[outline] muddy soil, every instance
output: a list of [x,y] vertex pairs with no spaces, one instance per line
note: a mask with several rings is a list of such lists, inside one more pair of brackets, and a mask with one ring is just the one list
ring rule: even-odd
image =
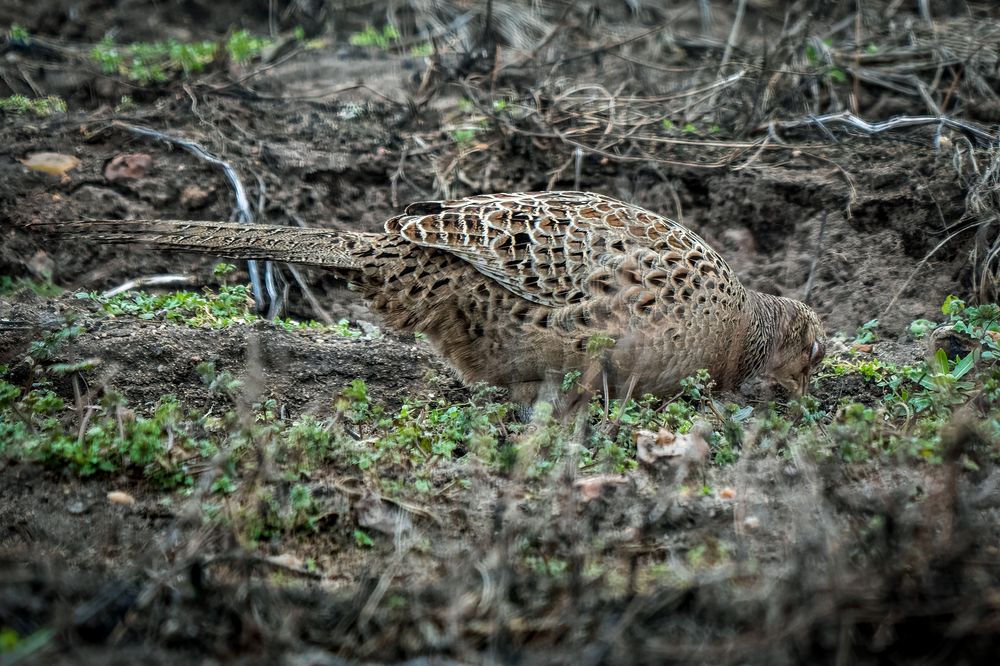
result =
[[[241,27],[260,34],[299,26],[330,41],[288,59],[277,58],[248,82],[234,69],[208,72],[205,79],[142,90],[89,69],[57,65],[52,54],[8,49],[0,96],[23,92],[25,70],[35,86],[67,99],[69,111],[46,118],[0,114],[0,275],[50,279],[66,293],[48,299],[22,289],[0,298],[0,359],[19,381],[30,382],[29,344],[71,320],[85,330],[51,362],[97,361],[93,383],[122,393],[135,409],[148,411],[163,394],[201,411],[226,409],[194,369],[205,360],[243,380],[242,408],[272,398],[285,418],[325,413],[353,379],[364,378],[374,399],[392,407],[415,395],[465,401],[471,394],[424,342],[383,330],[355,339],[266,323],[212,330],[108,315],[73,293],[111,288],[137,277],[176,272],[212,286],[214,259],[43,239],[14,224],[35,219],[142,218],[227,220],[233,215],[234,195],[219,169],[172,145],[136,136],[126,125],[148,126],[196,141],[239,171],[259,222],[374,231],[408,202],[489,191],[577,188],[615,196],[684,222],[724,255],[746,285],[766,292],[810,300],[831,333],[846,333],[877,317],[881,340],[871,352],[901,364],[921,359],[927,350],[906,331],[913,319],[936,319],[947,294],[973,299],[975,225],[955,234],[968,214],[969,170],[957,163],[954,143],[934,145],[932,131],[905,140],[778,130],[778,141],[721,168],[699,166],[729,149],[673,144],[655,162],[585,154],[574,174],[572,146],[493,128],[482,135],[486,151],[458,145],[450,115],[463,104],[467,84],[490,85],[482,72],[439,84],[430,103],[406,104],[424,95],[425,58],[410,53],[359,49],[343,38],[369,21],[384,21],[384,6],[345,8],[339,3],[80,3],[15,1],[0,7],[0,28],[15,22],[51,42],[92,44],[113,30],[119,41],[210,39]],[[813,663],[859,655],[857,664],[909,659],[933,647],[944,660],[960,639],[929,643],[920,636],[942,628],[934,617],[891,623],[888,618],[898,582],[908,603],[920,596],[905,567],[926,566],[945,602],[971,594],[982,568],[949,569],[950,544],[928,532],[973,525],[996,544],[996,473],[956,479],[948,469],[816,469],[778,457],[746,455],[739,465],[709,469],[679,493],[678,482],[642,470],[588,495],[571,481],[545,486],[444,460],[434,474],[437,489],[471,482],[474,492],[443,491],[418,508],[373,495],[350,469],[324,469],[310,484],[328,511],[317,537],[276,539],[248,557],[235,537],[207,529],[198,511],[203,491],[181,498],[128,474],[85,479],[34,464],[0,461],[0,624],[28,636],[41,629],[52,634],[24,663],[391,663],[485,663],[734,662],[760,648],[746,663]],[[318,270],[303,272],[324,313],[292,288],[287,314],[304,319],[328,317],[380,327],[378,319],[354,293]],[[735,572],[724,584],[679,585],[676,598],[644,597],[640,591],[665,568],[694,580],[700,563],[732,557]],[[571,81],[582,84],[614,77],[596,58],[601,35],[581,19],[572,32],[580,41]],[[815,391],[824,409],[848,399],[872,404],[868,383],[832,378]],[[80,163],[63,179],[27,169],[20,160],[42,151],[73,155]],[[109,181],[104,171],[116,155],[149,154],[152,166],[140,178]],[[569,566],[556,577],[546,560],[522,579],[505,563],[529,547]],[[844,537],[890,515],[901,531],[876,544]],[[607,558],[599,587],[583,572],[584,544],[600,543]],[[965,636],[962,664],[989,653],[997,634]],[[383,537],[374,549],[356,548],[351,527],[362,516]],[[925,560],[899,562],[901,534],[927,540]],[[839,612],[870,600],[883,615],[838,625]],[[664,54],[698,68],[708,61],[698,45]],[[697,4],[692,2],[673,29],[698,32]],[[995,559],[997,546],[965,543],[962,554]],[[781,23],[777,9],[753,8],[758,25]],[[867,548],[881,556],[854,571],[851,559]],[[949,504],[958,486],[981,505]],[[657,13],[647,9],[621,21],[640,26]],[[127,492],[134,504],[109,503],[110,491]],[[775,598],[791,600],[783,609],[765,603],[771,584]],[[70,401],[75,389],[69,381],[56,388]],[[920,511],[935,515],[922,532]],[[697,486],[734,491],[698,494]]]

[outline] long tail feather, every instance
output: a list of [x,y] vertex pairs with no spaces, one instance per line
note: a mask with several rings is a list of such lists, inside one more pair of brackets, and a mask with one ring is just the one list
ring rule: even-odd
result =
[[28,227],[44,233],[110,244],[135,243],[169,250],[211,254],[226,258],[268,260],[346,269],[359,267],[358,253],[372,247],[383,235],[377,234],[279,226],[215,222],[163,220],[88,220],[71,222],[55,221],[31,222]]

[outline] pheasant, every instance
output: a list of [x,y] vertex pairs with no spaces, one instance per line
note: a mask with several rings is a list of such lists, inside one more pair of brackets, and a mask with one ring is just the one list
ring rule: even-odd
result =
[[600,194],[577,192],[541,192],[482,195],[455,200],[414,203],[385,223],[383,234],[215,222],[129,220],[35,222],[32,226],[61,235],[70,234],[105,243],[142,243],[162,249],[203,253],[235,259],[271,260],[325,267],[356,286],[392,329],[423,333],[468,384],[481,381],[509,388],[512,400],[530,405],[550,374],[592,367],[595,335],[604,341],[600,362],[611,387],[661,395],[677,390],[681,380],[706,368],[720,389],[734,389],[747,379],[763,375],[799,394],[806,391],[810,374],[825,352],[825,332],[815,312],[802,302],[746,289],[726,262],[704,240],[678,222]]

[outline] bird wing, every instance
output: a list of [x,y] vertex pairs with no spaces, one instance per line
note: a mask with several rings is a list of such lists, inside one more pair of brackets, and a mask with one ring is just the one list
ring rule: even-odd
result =
[[474,196],[457,200],[413,203],[402,214],[385,222],[386,233],[398,234],[418,245],[440,249],[459,256],[515,294],[533,302],[554,307],[580,302],[587,297],[637,285],[661,286],[668,281],[686,277],[701,264],[723,261],[699,237],[678,223],[638,207],[599,194],[580,192],[541,192]]

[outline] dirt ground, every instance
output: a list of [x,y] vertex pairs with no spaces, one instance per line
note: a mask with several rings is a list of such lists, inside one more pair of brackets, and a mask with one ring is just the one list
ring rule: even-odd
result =
[[[167,142],[140,137],[128,128],[140,125],[194,140],[237,169],[259,222],[374,231],[408,202],[494,191],[581,189],[615,196],[684,222],[724,255],[749,288],[809,300],[844,352],[863,323],[879,319],[874,355],[900,364],[920,361],[928,350],[908,332],[913,319],[939,320],[946,296],[996,298],[988,254],[997,222],[976,208],[977,187],[997,151],[958,131],[921,127],[876,135],[791,122],[846,108],[869,120],[928,115],[922,95],[908,93],[917,78],[945,113],[985,128],[998,120],[995,51],[959,52],[959,63],[892,79],[837,75],[779,78],[789,40],[835,51],[857,23],[888,60],[889,41],[915,48],[929,39],[917,3],[874,3],[856,16],[853,3],[688,3],[495,4],[492,31],[481,31],[488,3],[386,3],[169,1],[155,4],[9,0],[0,7],[0,29],[20,23],[35,42],[0,46],[0,96],[41,93],[63,97],[69,110],[50,116],[0,114],[0,276],[51,280],[66,291],[50,298],[22,289],[0,297],[0,360],[30,384],[22,363],[32,342],[72,320],[84,332],[55,352],[52,364],[99,359],[88,382],[120,392],[139,413],[170,393],[188,408],[221,414],[227,402],[201,380],[196,367],[205,361],[244,380],[237,411],[272,399],[284,420],[325,414],[354,378],[363,378],[373,399],[395,407],[413,395],[461,401],[471,396],[425,342],[383,331],[351,338],[262,322],[213,330],[107,314],[96,304],[73,296],[159,273],[185,274],[197,285],[215,285],[214,259],[45,239],[15,226],[34,219],[139,218],[228,220],[233,216],[234,194],[220,169]],[[641,468],[586,496],[569,472],[546,484],[455,458],[433,469],[434,494],[420,502],[379,496],[359,471],[331,465],[308,481],[325,508],[318,531],[275,538],[250,549],[234,530],[208,525],[204,492],[166,492],[135,473],[80,476],[32,462],[0,458],[0,625],[39,639],[38,649],[0,652],[0,663],[732,663],[983,663],[999,645],[997,471],[986,464],[973,475],[951,466],[815,466],[775,454],[762,438],[758,454],[703,471],[704,494]],[[298,25],[313,44],[145,87],[85,64],[88,49],[110,33],[118,41],[218,39],[236,29],[287,36]],[[316,270],[303,273],[324,314],[293,287],[287,313],[300,319],[342,318],[367,331],[381,322],[352,291]],[[940,44],[961,20],[1000,34],[1000,14],[987,4],[931,3]],[[869,383],[833,376],[814,387],[820,406],[832,413],[845,399],[875,404]],[[351,45],[349,36],[388,17],[399,26],[405,47],[382,49]],[[439,57],[411,53],[425,17],[462,26],[438,40]],[[737,71],[743,75],[711,100],[688,92],[687,76]],[[21,160],[44,150],[80,160],[63,178],[28,169]],[[117,156],[135,152],[152,158],[142,177],[108,180],[106,168]],[[519,116],[496,101],[533,99],[545,114]],[[358,523],[379,536],[373,548],[356,548],[351,533]],[[727,50],[736,5],[748,5],[738,44]],[[607,111],[608,97],[635,100],[629,110]],[[127,492],[135,504],[110,503],[111,491]],[[72,402],[75,388],[67,378],[56,390]],[[948,441],[958,447],[967,435],[957,424]],[[697,9],[714,8],[708,27]]]

